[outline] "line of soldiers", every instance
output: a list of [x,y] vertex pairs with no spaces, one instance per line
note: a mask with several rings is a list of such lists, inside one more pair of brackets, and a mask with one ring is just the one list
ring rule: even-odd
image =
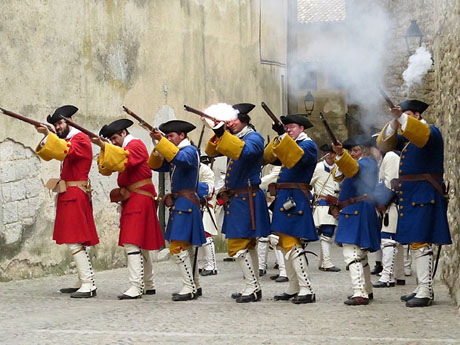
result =
[[[243,274],[245,285],[241,291],[231,294],[237,303],[255,302],[262,298],[256,239],[269,237],[271,243],[282,250],[289,285],[286,291],[275,296],[275,300],[291,300],[296,304],[312,303],[317,299],[307,271],[306,245],[321,238],[320,270],[335,272],[339,270],[330,261],[329,249],[338,219],[335,241],[343,247],[344,258],[351,275],[353,293],[344,302],[348,305],[367,305],[373,297],[367,253],[379,250],[382,242],[383,248],[392,247],[386,275],[382,275],[380,287],[394,285],[393,267],[398,245],[410,243],[414,254],[418,283],[414,292],[401,298],[410,307],[429,306],[434,298],[432,278],[432,244],[451,244],[447,221],[443,179],[443,144],[440,130],[421,121],[421,115],[428,105],[419,101],[407,101],[392,109],[394,119],[382,130],[374,145],[371,136],[357,136],[322,149],[330,153],[324,162],[317,163],[317,146],[304,131],[313,125],[302,115],[281,116],[282,124],[272,125],[277,134],[264,148],[264,138],[251,126],[249,113],[255,106],[247,103],[237,104],[215,115],[215,121],[210,123],[214,133],[205,146],[208,157],[227,156],[227,166],[224,185],[217,194],[225,209],[222,231],[228,240],[228,255],[236,260]],[[170,210],[165,238],[170,244],[169,249],[181,273],[184,288],[172,296],[173,301],[184,301],[199,298],[203,292],[198,278],[197,251],[192,249],[207,243],[198,194],[200,161],[198,150],[187,140],[187,134],[196,127],[185,121],[176,120],[167,122],[151,133],[154,148],[149,157],[144,144],[127,132],[133,121],[121,119],[103,127],[98,136],[90,140],[102,149],[98,158],[99,172],[105,176],[118,171],[118,188],[111,192],[111,200],[122,203],[119,244],[127,252],[130,287],[118,298],[131,299],[155,293],[150,254],[165,244],[156,215],[155,193],[151,170],[171,173],[171,193],[162,198]],[[56,159],[62,161],[61,180],[56,188],[63,184],[65,189],[58,194],[54,238],[58,244],[68,244],[78,269],[79,281],[75,288],[61,290],[79,299],[97,295],[90,260],[84,248],[98,243],[88,191],[88,174],[93,156],[89,138],[66,123],[61,117],[71,118],[78,109],[72,106],[58,108],[47,120],[55,126],[57,136],[41,125],[37,130],[46,136],[37,147],[36,153],[45,160]],[[400,146],[399,181],[390,189],[388,177],[381,176],[382,184],[378,189],[379,168],[371,149],[377,145],[383,153]],[[281,165],[276,181],[267,187],[274,197],[271,222],[264,193],[261,187],[261,167],[266,164]],[[389,217],[394,225],[395,209],[398,214],[397,228],[388,229]],[[312,187],[316,195],[314,220],[311,201]],[[384,222],[383,232],[376,206],[380,207]],[[340,192],[337,200],[338,183],[341,179]]]

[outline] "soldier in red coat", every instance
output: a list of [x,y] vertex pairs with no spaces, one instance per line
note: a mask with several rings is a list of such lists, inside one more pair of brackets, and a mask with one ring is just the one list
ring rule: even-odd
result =
[[152,180],[152,173],[147,163],[149,156],[145,144],[140,140],[133,137],[127,130],[134,122],[126,119],[121,119],[104,126],[99,133],[102,137],[109,139],[111,143],[105,142],[100,138],[91,139],[93,143],[101,147],[101,151],[98,161],[99,172],[107,177],[114,171],[118,172],[118,184],[120,188],[114,189],[111,193],[111,202],[121,202],[122,209],[120,221],[120,228],[119,245],[124,247],[127,254],[130,286],[122,295],[118,296],[120,300],[141,298],[143,293],[152,295],[156,293],[153,277],[152,257],[151,250],[158,250],[164,245],[164,241],[157,215],[155,202],[156,192]]
[[71,298],[87,298],[96,296],[96,287],[91,262],[85,247],[96,245],[99,241],[94,222],[90,196],[90,189],[88,177],[92,160],[92,149],[90,141],[87,136],[75,128],[68,125],[61,117],[70,118],[79,110],[70,104],[56,109],[53,115],[48,116],[47,121],[55,126],[56,134],[49,131],[46,126],[37,126],[37,131],[45,135],[44,139],[40,142],[36,149],[37,154],[46,161],[53,159],[61,161],[61,170],[60,179],[51,179],[46,185],[58,193],[56,214],[53,237],[57,244],[67,244],[73,256],[78,272],[79,281],[75,287],[61,289],[61,293],[71,293]]

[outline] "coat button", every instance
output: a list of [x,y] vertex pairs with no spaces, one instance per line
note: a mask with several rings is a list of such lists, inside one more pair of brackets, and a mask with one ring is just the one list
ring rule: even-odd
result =
[[347,213],[345,216],[348,220],[349,216]]
[[255,197],[256,195],[256,193],[252,193],[252,196]]
[[298,214],[303,214],[303,211],[299,211]]
[[243,197],[242,200],[245,201],[246,199],[246,197]]
[[182,211],[179,211],[178,214],[182,214]]
[[235,194],[236,199],[238,196],[238,194]]
[[417,204],[414,202],[412,202],[412,206],[415,206]]
[[403,159],[407,157],[404,155],[401,156],[402,160]]
[[66,150],[64,150],[64,154],[65,154],[69,151]]
[[403,164],[403,162],[400,162],[400,166],[404,165]]
[[226,211],[226,214],[229,215],[230,213],[230,211]]
[[175,210],[175,206],[172,206],[172,209]]
[[398,183],[398,187],[402,187],[402,186],[401,182],[399,185]]
[[67,145],[67,147],[70,147],[71,146],[69,142]]
[[357,215],[358,213],[358,211],[355,211],[354,214]]
[[403,208],[402,204],[400,207],[399,205],[399,209],[403,209]]
[[403,215],[403,213],[400,213],[401,218]]
[[292,214],[288,213],[288,217],[291,217],[291,215]]
[[399,169],[399,173],[402,173],[402,169]]
[[398,199],[402,202],[404,199],[402,198]]
[[435,204],[435,200],[431,200],[431,203],[434,204]]
[[284,208],[280,208],[280,211],[283,212],[284,210]]
[[228,167],[228,170],[231,171],[232,169],[232,167]]
[[226,176],[230,176],[229,172],[228,174],[227,172]]
[[189,209],[188,212],[192,212],[192,209]]

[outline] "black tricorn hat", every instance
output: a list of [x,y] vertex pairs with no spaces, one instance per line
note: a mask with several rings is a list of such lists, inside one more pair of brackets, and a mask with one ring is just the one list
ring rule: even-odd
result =
[[110,138],[112,135],[124,129],[126,129],[133,125],[133,121],[126,119],[120,119],[115,121],[114,121],[108,125],[104,125],[101,129],[99,133],[99,135],[106,138]]
[[329,144],[322,144],[324,145],[320,146],[320,150],[324,152],[334,152],[331,145]]
[[294,123],[304,127],[304,129],[307,129],[313,127],[313,124],[307,119],[305,115],[299,114],[289,114],[291,115],[281,116],[281,122],[285,125],[287,124]]
[[48,115],[47,118],[47,122],[51,124],[53,124],[60,120],[61,120],[62,117],[69,118],[78,111],[78,108],[72,105],[66,105],[60,107],[56,109],[53,115]]
[[180,120],[172,120],[165,123],[164,123],[159,126],[159,130],[166,134],[173,132],[175,132],[179,134],[183,132],[184,133],[186,134],[196,128],[194,125],[186,121]]
[[200,162],[207,165],[208,164],[212,163],[214,159],[213,157],[210,157],[206,155],[202,155],[200,158]]
[[364,146],[369,147],[374,146],[374,142],[373,138],[369,135],[363,134],[359,134],[361,135],[356,135],[351,137],[347,139],[343,142],[343,147],[347,149],[350,149],[355,146]]
[[246,103],[239,103],[232,106],[235,109],[239,112],[238,115],[239,120],[244,123],[249,123],[251,119],[249,115],[248,114],[255,106],[254,104]]
[[399,105],[404,113],[406,110],[410,110],[414,112],[417,112],[421,114],[427,109],[429,105],[421,101],[417,100],[407,100],[405,101],[400,103]]

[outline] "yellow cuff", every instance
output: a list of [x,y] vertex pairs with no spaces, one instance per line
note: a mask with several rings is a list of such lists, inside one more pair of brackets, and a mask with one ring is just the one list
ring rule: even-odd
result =
[[337,165],[335,166],[334,167],[331,172],[333,179],[336,182],[341,183],[345,177],[343,174],[341,174],[338,176],[336,176],[336,172],[338,168]]
[[264,157],[263,164],[269,164],[275,161],[277,158],[273,151],[273,144],[276,137],[275,136],[265,148],[264,151]]
[[164,159],[162,156],[155,154],[155,150],[153,150],[150,155],[148,162],[149,167],[152,169],[159,169],[163,164]]
[[60,160],[58,161],[63,161],[66,157],[70,149],[71,143],[59,138],[56,134],[50,132],[45,143],[41,148],[40,143],[37,147],[35,151],[36,154],[46,161],[53,159]]
[[424,147],[428,141],[431,133],[429,125],[426,124],[408,115],[407,120],[407,124],[404,132],[400,133],[418,147]]
[[343,175],[348,178],[352,177],[358,173],[359,169],[359,165],[357,161],[351,157],[351,156],[345,149],[340,160],[335,160],[336,163]]
[[105,167],[101,162],[101,155],[102,155],[104,151],[101,151],[101,153],[98,157],[97,160],[98,166],[98,170],[101,175],[105,176],[109,176],[111,175],[113,171],[109,169],[105,168]]
[[107,143],[105,143],[104,150],[101,151],[99,158],[99,163],[101,168],[105,171],[109,170],[114,171],[123,172],[127,164],[128,160],[129,151],[124,149],[124,148]]
[[384,152],[388,152],[392,150],[396,147],[397,143],[397,135],[396,131],[390,136],[385,139],[384,138],[384,132],[385,134],[387,128],[390,124],[391,123],[387,123],[382,130],[379,135],[376,142],[377,146],[380,150]]
[[226,131],[225,131],[221,139],[218,143],[216,147],[217,151],[230,158],[237,160],[240,156],[243,149],[246,143],[242,140]]
[[216,137],[214,134],[208,141],[205,149],[205,153],[210,157],[215,157],[219,155],[219,153],[217,150],[217,143],[214,142],[214,141]]
[[290,136],[286,134],[284,138],[276,143],[274,142],[273,146],[273,150],[276,155],[285,166],[290,169],[296,165],[298,161],[302,158],[304,152],[294,140]]
[[155,150],[161,154],[168,162],[171,162],[177,154],[179,152],[179,148],[167,139],[163,137],[158,143],[155,147]]

